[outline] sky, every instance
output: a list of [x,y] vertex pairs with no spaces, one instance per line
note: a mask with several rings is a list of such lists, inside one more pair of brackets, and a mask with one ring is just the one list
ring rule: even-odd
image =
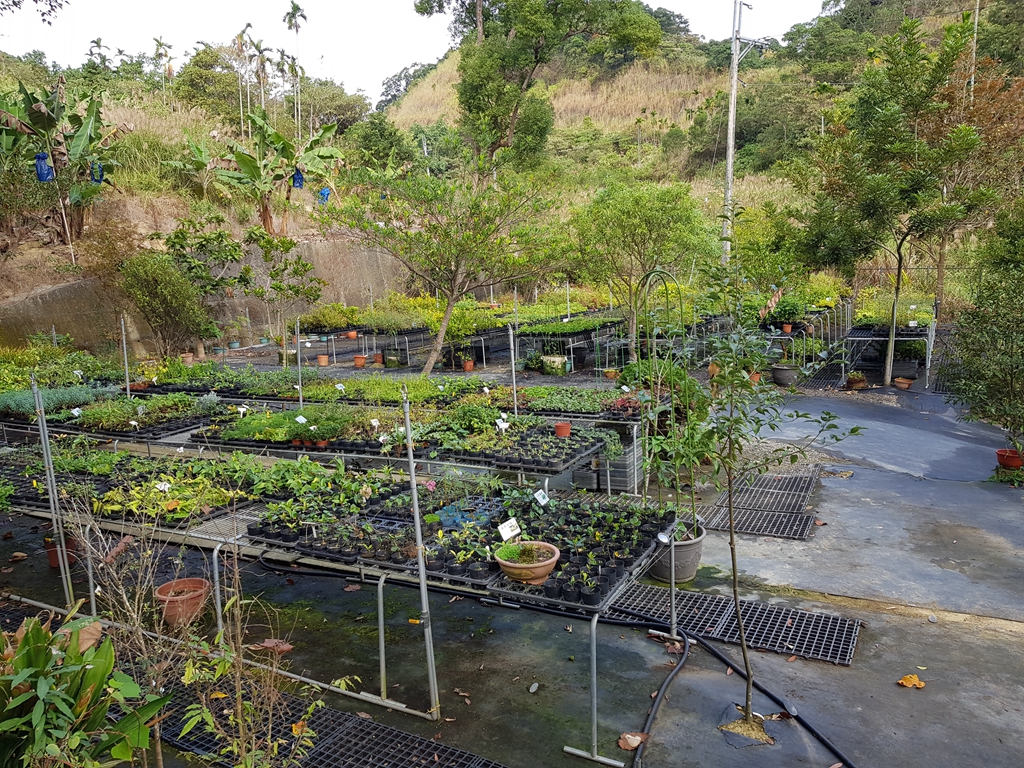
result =
[[[289,54],[296,54],[310,76],[331,78],[344,84],[348,91],[361,90],[375,102],[383,80],[413,62],[434,62],[452,46],[446,17],[421,18],[413,9],[413,0],[306,0],[300,2],[308,18],[297,38],[281,21],[290,4],[284,0],[179,0],[169,3],[152,0],[69,0],[49,27],[41,22],[30,0],[26,0],[24,9],[0,16],[0,50],[17,55],[38,49],[64,67],[82,64],[92,40],[100,36],[104,45],[131,53],[154,53],[156,36],[172,45],[171,57],[179,62],[202,40],[214,44],[228,43],[249,21],[254,25],[249,34],[273,48],[286,48]],[[821,0],[748,0],[753,9],[744,9],[743,37],[779,37],[794,24],[811,20],[821,11]],[[647,0],[652,7],[664,7],[688,17],[692,31],[709,39],[721,39],[730,36],[733,8],[731,0]]]

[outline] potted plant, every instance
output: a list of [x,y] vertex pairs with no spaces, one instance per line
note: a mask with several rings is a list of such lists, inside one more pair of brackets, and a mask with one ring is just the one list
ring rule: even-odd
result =
[[863,372],[857,371],[850,371],[846,380],[846,388],[852,390],[858,390],[866,388],[868,385],[866,376]]
[[330,358],[328,354],[317,354],[317,362],[319,367],[325,367],[329,366],[330,362]]
[[782,354],[781,360],[773,364],[771,368],[773,381],[776,385],[786,387],[792,387],[797,383],[800,373],[800,368],[789,361],[788,352],[786,345],[783,341],[781,344]]
[[895,387],[901,390],[909,390],[913,383],[913,379],[905,377],[897,377],[893,379],[893,383]]
[[[691,581],[696,577],[702,554],[702,548],[706,533],[703,527],[694,520],[688,525],[682,521],[678,522],[676,538],[674,543],[675,577],[676,584]],[[670,583],[670,551],[666,545],[654,561],[649,572],[652,578],[666,583]]]
[[475,365],[475,361],[472,359],[463,359],[462,364],[463,371],[468,373],[473,372]]
[[354,354],[354,366],[357,368],[364,368],[366,364],[367,359],[367,355],[363,354]]
[[571,422],[556,422],[554,425],[555,433],[556,437],[570,437],[572,425]]
[[182,578],[165,583],[156,589],[155,594],[157,600],[161,605],[164,621],[171,626],[175,627],[187,625],[196,620],[202,611],[211,589],[210,581],[200,578]]
[[544,542],[528,541],[516,544],[505,544],[494,553],[494,558],[509,579],[530,584],[543,584],[559,560],[561,551],[553,545]]
[[792,333],[794,324],[800,321],[805,313],[804,303],[796,296],[791,294],[782,296],[770,316],[772,325],[781,327],[782,333],[787,334]]
[[[52,568],[60,568],[57,542],[53,538],[46,537],[44,540],[44,548],[47,555],[49,566]],[[65,538],[65,546],[67,561],[69,565],[73,564],[78,560],[74,553],[77,549],[77,542],[72,538]]]

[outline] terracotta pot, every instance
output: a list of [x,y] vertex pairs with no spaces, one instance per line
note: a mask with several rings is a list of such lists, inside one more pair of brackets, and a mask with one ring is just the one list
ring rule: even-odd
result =
[[913,379],[906,378],[900,377],[896,377],[893,381],[894,386],[902,390],[909,390],[913,383]]
[[202,611],[212,586],[209,581],[199,578],[184,578],[165,583],[156,589],[155,594],[157,601],[161,603],[165,622],[174,627],[188,625],[197,619]]
[[329,355],[326,354],[322,355],[317,355],[317,362],[319,367],[326,367],[330,364],[330,360]]
[[846,385],[847,389],[856,390],[861,390],[867,388],[868,384],[866,380],[861,379],[859,380],[851,381],[848,379]]
[[761,372],[754,372],[749,374],[750,380],[755,384],[760,382],[761,376]]
[[554,425],[556,437],[569,437],[571,433],[571,422],[556,422]]
[[[49,566],[52,568],[59,568],[60,564],[58,554],[58,550],[56,541],[49,539],[44,539],[44,548],[47,555]],[[77,543],[75,539],[69,538],[65,538],[65,546],[67,554],[67,561],[69,565],[73,564],[78,561],[74,553],[77,549]]]
[[346,338],[351,339],[355,339],[359,336],[357,331],[348,331],[346,334]]
[[366,363],[367,357],[366,355],[360,355],[356,354],[358,355],[354,355],[354,364],[356,368],[364,368]]
[[604,373],[605,378],[609,379],[614,380],[618,378],[620,374],[620,372],[616,370],[605,370]]
[[291,440],[291,445],[296,446],[303,444],[302,443],[301,439],[295,438]]
[[792,332],[792,324],[788,323],[783,323],[782,326],[782,332],[788,334]]
[[495,557],[502,570],[509,579],[530,584],[543,584],[558,562],[560,555],[558,548],[553,545],[544,542],[530,541],[522,543],[543,547],[552,553],[551,557],[543,561],[527,565],[505,561]]
[[713,378],[719,374],[721,370],[720,366],[713,362],[708,364],[708,372],[710,377]]
[[183,364],[187,366],[193,365],[194,359],[194,354],[191,352],[181,353],[180,358]]
[[1006,469],[1016,470],[1021,469],[1024,464],[1024,460],[1016,449],[1000,449],[996,451],[999,466]]
[[319,449],[324,449],[329,445],[329,440],[319,440],[315,442],[315,446]]
[[472,360],[464,360],[462,363],[462,367],[465,372],[471,372],[474,370],[475,362]]
[[383,352],[374,353],[374,364],[384,364],[384,356]]

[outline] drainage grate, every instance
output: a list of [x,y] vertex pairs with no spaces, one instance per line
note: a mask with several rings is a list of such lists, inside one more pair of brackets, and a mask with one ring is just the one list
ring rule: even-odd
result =
[[843,366],[839,363],[828,363],[817,370],[807,380],[800,383],[799,386],[804,389],[821,390],[837,389],[842,387],[844,383],[843,376]]
[[[740,487],[733,495],[733,508],[771,512],[781,512],[795,514],[804,512],[807,501],[815,485],[820,468],[818,464],[810,466],[810,474],[772,474],[756,475],[750,480],[743,478],[736,484]],[[715,506],[722,507],[728,503],[725,498],[720,498]]]
[[[739,533],[800,540],[807,539],[812,528],[814,518],[809,515],[738,509],[734,511],[735,532]],[[704,527],[710,530],[729,531],[729,519],[728,510],[716,508],[713,514],[706,516]]]
[[[769,605],[744,599],[741,603],[748,642],[752,648],[799,656],[847,666],[851,664],[855,650],[861,622],[832,614],[818,613]],[[723,596],[677,590],[677,614],[679,626],[689,633],[730,643],[739,643],[739,636],[732,599]],[[666,624],[669,620],[669,594],[667,588],[633,583],[621,594],[608,614],[608,618],[636,620],[636,612],[654,621]],[[616,609],[626,608],[630,613]]]

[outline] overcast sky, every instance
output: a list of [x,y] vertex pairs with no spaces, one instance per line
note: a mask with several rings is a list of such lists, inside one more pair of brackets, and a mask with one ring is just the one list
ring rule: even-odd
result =
[[[296,51],[295,35],[287,31],[282,19],[290,4],[284,0],[177,0],[165,3],[152,0],[70,0],[49,27],[42,23],[30,0],[25,0],[25,9],[0,16],[0,50],[18,55],[37,49],[44,51],[48,59],[69,67],[83,62],[91,40],[100,37],[113,53],[118,47],[129,53],[152,53],[157,35],[172,46],[172,56],[179,62],[200,40],[215,44],[226,43],[251,21],[251,36],[274,48],[285,47],[291,55]],[[299,33],[299,60],[311,76],[328,76],[344,84],[348,90],[360,89],[375,101],[382,81],[412,62],[431,62],[440,58],[451,45],[447,18],[423,18],[414,13],[412,0],[306,0],[300,3],[309,18]],[[754,9],[744,11],[743,37],[779,37],[795,23],[811,20],[821,10],[821,0],[749,0]],[[648,0],[652,7],[664,7],[687,16],[694,32],[708,39],[722,39],[730,35],[733,5],[729,0]]]

